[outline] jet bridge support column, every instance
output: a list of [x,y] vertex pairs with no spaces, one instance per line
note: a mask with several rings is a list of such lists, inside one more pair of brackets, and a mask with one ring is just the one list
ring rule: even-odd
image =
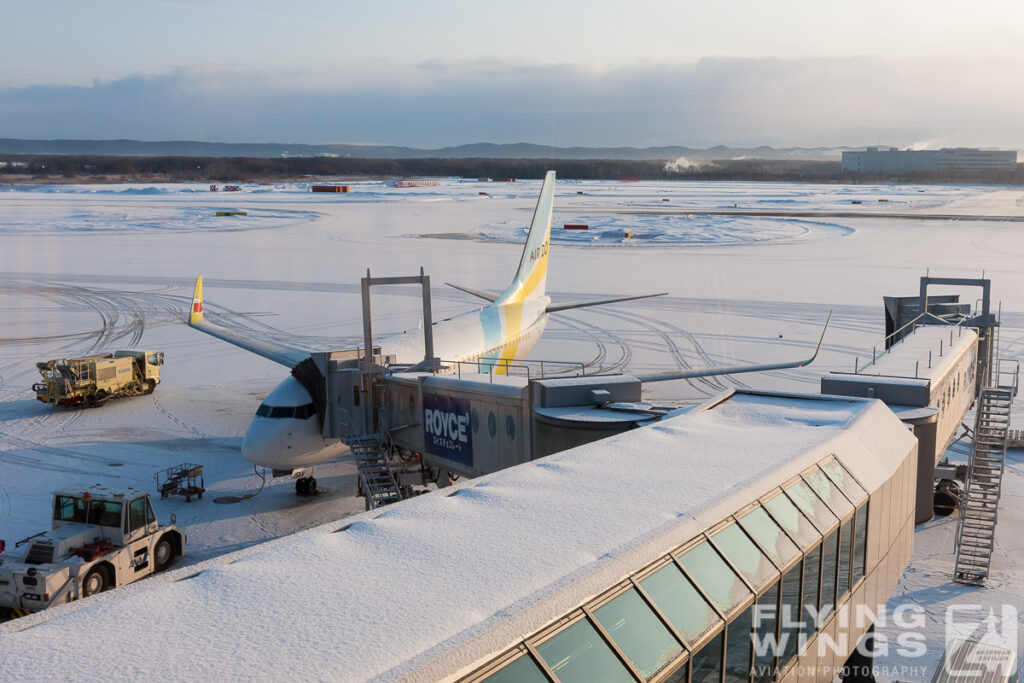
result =
[[976,375],[976,398],[980,398],[982,389],[992,385],[993,369],[998,367],[998,328],[1000,324],[999,318],[991,312],[991,280],[987,278],[954,278],[923,276],[920,280],[920,310],[927,311],[929,285],[964,286],[978,287],[982,288],[981,310],[964,322],[967,326],[976,328],[979,335],[978,353]]
[[366,277],[361,279],[364,350],[359,366],[361,386],[363,418],[367,433],[375,431],[374,425],[376,410],[373,393],[373,377],[377,372],[373,361],[372,326],[370,288],[375,285],[387,285],[420,284],[422,292],[424,360],[415,366],[418,370],[427,370],[436,369],[439,364],[434,355],[432,331],[433,326],[430,291],[430,279],[421,266],[419,276],[381,277],[373,278],[368,268]]

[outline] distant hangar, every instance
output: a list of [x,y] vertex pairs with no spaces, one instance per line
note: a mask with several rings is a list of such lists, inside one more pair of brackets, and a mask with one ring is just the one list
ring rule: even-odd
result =
[[842,152],[842,172],[861,173],[884,173],[899,174],[917,171],[928,172],[950,170],[975,171],[1014,171],[1017,163],[1017,151],[984,150],[973,148],[945,148],[937,150],[901,150],[890,147],[868,147],[863,151]]

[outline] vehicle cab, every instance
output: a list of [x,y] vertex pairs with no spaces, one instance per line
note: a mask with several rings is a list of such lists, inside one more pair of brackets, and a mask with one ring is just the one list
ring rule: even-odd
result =
[[123,493],[112,493],[101,487],[92,487],[83,491],[60,491],[55,493],[52,525],[54,536],[74,537],[79,540],[82,530],[87,527],[90,531],[84,536],[94,543],[104,539],[114,546],[121,546],[153,533],[159,528],[148,493],[131,489]]
[[137,366],[144,381],[152,381],[154,386],[160,383],[160,368],[164,363],[164,353],[150,350],[119,350],[114,353],[114,357],[130,357],[134,359]]

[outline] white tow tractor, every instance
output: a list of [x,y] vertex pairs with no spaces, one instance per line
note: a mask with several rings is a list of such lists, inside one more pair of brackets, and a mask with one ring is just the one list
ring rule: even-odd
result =
[[0,612],[7,611],[16,616],[41,610],[132,582],[167,568],[176,557],[184,554],[187,537],[175,524],[173,515],[169,526],[160,526],[155,517],[148,493],[131,489],[116,493],[99,486],[58,492],[53,497],[52,529],[24,539],[15,544],[15,548],[27,546],[23,552],[5,552],[0,540]]

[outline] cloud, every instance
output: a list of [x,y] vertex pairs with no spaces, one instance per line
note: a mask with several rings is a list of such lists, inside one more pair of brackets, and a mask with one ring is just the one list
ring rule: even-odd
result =
[[710,58],[691,63],[644,62],[620,68],[597,64],[520,63],[512,61],[433,60],[414,65],[367,62],[339,70],[262,70],[227,64],[209,64],[94,83],[89,87],[47,86],[0,90],[0,134],[6,137],[183,139],[262,142],[378,142],[429,147],[480,141],[580,145],[841,145],[888,144],[906,146],[919,141],[940,140],[975,146],[1024,147],[1024,91],[1006,86],[1017,79],[1011,64],[859,57],[836,59],[760,59]]

